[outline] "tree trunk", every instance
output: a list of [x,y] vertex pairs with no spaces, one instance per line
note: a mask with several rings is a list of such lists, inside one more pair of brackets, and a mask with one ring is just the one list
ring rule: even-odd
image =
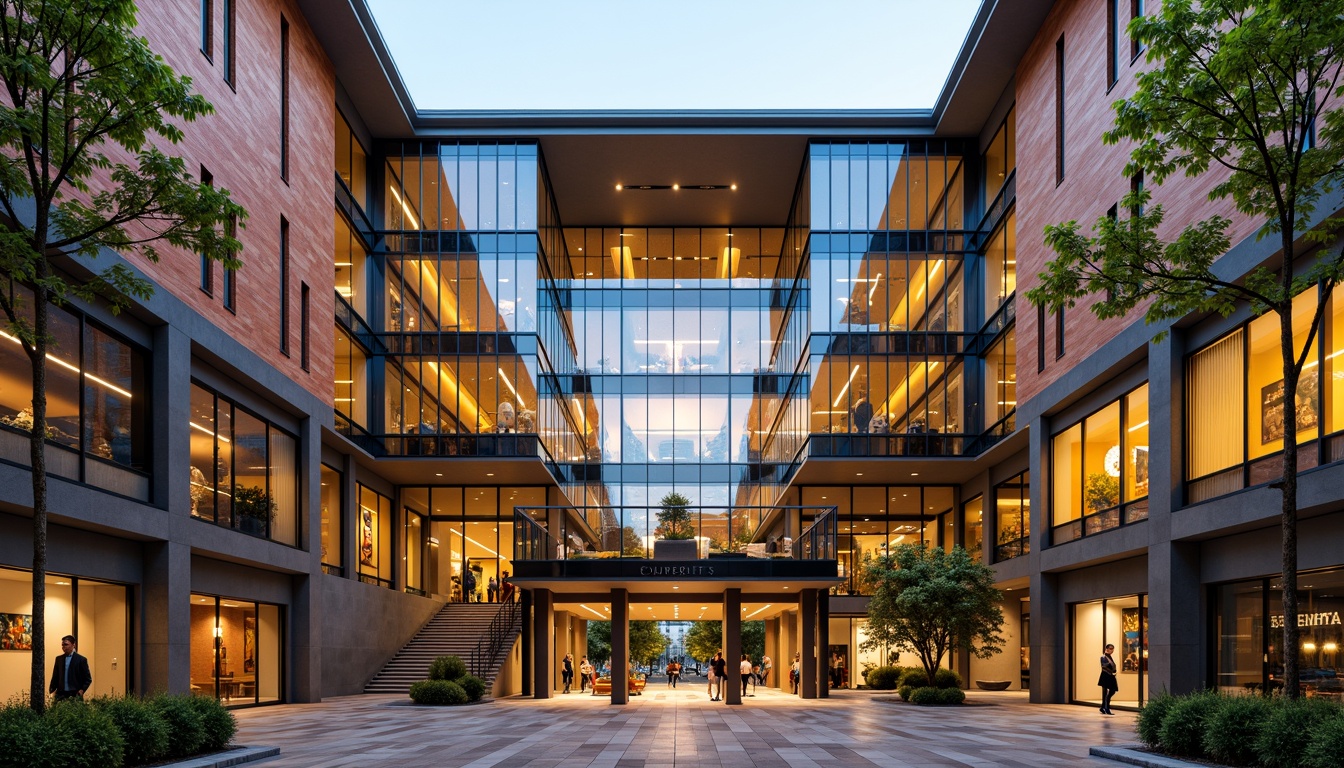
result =
[[33,420],[30,435],[30,455],[33,501],[33,547],[32,586],[33,636],[31,662],[30,707],[41,714],[45,708],[46,687],[45,674],[45,588],[47,553],[47,480],[45,466],[45,438],[47,429],[46,356],[48,346],[49,296],[42,282],[48,275],[49,267],[44,258],[39,260],[33,298],[33,308],[35,341],[30,357],[32,364],[32,392]]
[[1292,329],[1292,297],[1289,295],[1287,307],[1280,312],[1280,323],[1284,382],[1283,391],[1284,439],[1281,517],[1282,557],[1281,565],[1283,620],[1283,692],[1291,700],[1299,697],[1299,657],[1298,648],[1299,637],[1297,595],[1297,471],[1298,461],[1296,399],[1300,375],[1297,365]]

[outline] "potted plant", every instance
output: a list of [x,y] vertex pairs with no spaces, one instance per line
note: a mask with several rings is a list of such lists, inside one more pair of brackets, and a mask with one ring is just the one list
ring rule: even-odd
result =
[[697,559],[697,551],[689,499],[678,493],[670,492],[659,501],[660,509],[657,514],[659,524],[655,532],[654,559],[690,560]]
[[1094,513],[1119,505],[1119,478],[1103,472],[1088,475],[1084,488],[1084,505]]
[[233,489],[233,513],[238,529],[246,533],[259,536],[266,536],[275,520],[277,508],[270,496],[264,489],[258,486],[245,486],[235,485]]

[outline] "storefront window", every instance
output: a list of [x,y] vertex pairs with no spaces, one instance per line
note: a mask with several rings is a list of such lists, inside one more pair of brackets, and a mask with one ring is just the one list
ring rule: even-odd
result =
[[191,599],[191,691],[197,695],[213,696],[229,706],[282,702],[283,663],[281,613],[280,606],[208,595],[192,594]]
[[[68,633],[76,638],[78,652],[89,660],[93,683],[85,698],[126,693],[129,689],[131,666],[130,640],[131,620],[127,586],[49,573],[45,582],[46,645],[49,655],[59,652],[61,638]],[[32,661],[32,575],[30,571],[0,568],[0,699],[8,700],[21,695],[26,696]]]
[[974,560],[980,561],[982,554],[983,522],[983,514],[984,500],[982,496],[978,496],[964,505],[964,523],[963,546]]
[[[1283,636],[1282,585],[1277,579],[1258,579],[1219,586],[1215,591],[1215,652],[1219,689],[1230,692],[1274,690],[1281,691],[1284,685],[1282,643]],[[1344,626],[1339,618],[1344,612],[1344,570],[1299,573],[1298,607],[1299,647],[1299,691],[1303,696],[1340,701],[1344,691],[1339,674],[1343,667],[1339,654],[1344,645]]]
[[1147,518],[1147,503],[1128,503],[1147,498],[1148,478],[1148,385],[1144,384],[1129,394],[1111,403],[1055,436],[1052,441],[1052,543],[1058,544]]
[[1028,554],[1030,550],[1030,472],[1024,472],[995,487],[996,515],[996,540],[995,561],[1002,561]]
[[346,520],[343,491],[344,483],[344,474],[324,464],[320,468],[320,482],[321,528],[320,537],[322,569],[327,573],[341,576],[344,572],[343,535],[346,529]]
[[199,385],[192,384],[192,413],[189,421],[191,466],[190,497],[192,515],[252,535],[267,538],[293,546],[299,541],[297,445],[294,437]]
[[1097,683],[1104,646],[1110,644],[1115,646],[1113,657],[1117,670],[1118,691],[1111,700],[1114,706],[1141,707],[1147,699],[1148,628],[1146,594],[1074,605],[1073,614],[1073,641],[1071,667],[1073,685],[1072,698],[1079,703],[1100,704],[1101,692]]
[[392,552],[394,546],[392,536],[392,504],[389,498],[361,484],[357,488],[359,515],[357,521],[357,542],[358,572],[360,581],[389,588],[393,587]]

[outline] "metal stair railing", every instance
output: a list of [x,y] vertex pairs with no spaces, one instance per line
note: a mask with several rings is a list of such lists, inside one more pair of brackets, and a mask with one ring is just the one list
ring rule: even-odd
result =
[[517,601],[511,600],[502,604],[484,634],[471,654],[470,667],[471,674],[484,680],[491,666],[503,650],[504,643],[513,631],[521,616],[521,606]]

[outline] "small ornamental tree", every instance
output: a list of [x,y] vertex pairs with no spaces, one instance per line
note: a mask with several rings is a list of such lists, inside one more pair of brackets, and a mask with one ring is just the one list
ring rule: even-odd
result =
[[691,501],[686,497],[674,491],[665,495],[660,501],[660,509],[657,515],[659,525],[656,530],[656,535],[660,538],[667,540],[682,540],[694,538],[695,533],[692,523],[692,514],[689,508]]
[[956,545],[951,552],[918,544],[897,545],[889,554],[876,557],[866,566],[866,579],[877,587],[869,603],[867,637],[861,647],[865,650],[879,650],[885,647],[908,649],[917,654],[929,680],[934,679],[942,659],[953,650],[964,650],[980,658],[988,658],[1002,650],[1004,641],[1000,632],[1004,619],[1000,604],[1003,595],[994,586],[994,570],[972,559],[962,547]]
[[1115,103],[1115,126],[1102,137],[1105,143],[1133,142],[1127,176],[1142,173],[1156,185],[1177,172],[1196,177],[1213,169],[1219,175],[1209,199],[1232,199],[1237,211],[1260,225],[1257,236],[1277,239],[1275,259],[1238,278],[1215,263],[1230,247],[1229,220],[1216,216],[1190,225],[1168,242],[1157,237],[1165,215],[1161,205],[1148,206],[1150,192],[1138,189],[1122,201],[1128,215],[1099,218],[1090,237],[1073,221],[1045,228],[1045,242],[1056,254],[1027,296],[1033,304],[1058,309],[1086,299],[1092,312],[1101,319],[1124,317],[1139,309],[1149,324],[1167,325],[1185,316],[1218,313],[1226,317],[1244,303],[1257,315],[1272,313],[1278,321],[1284,409],[1282,478],[1271,484],[1282,492],[1280,514],[1285,695],[1298,697],[1297,498],[1299,383],[1315,346],[1327,302],[1319,301],[1310,315],[1294,319],[1294,297],[1312,288],[1329,297],[1344,272],[1344,252],[1337,241],[1344,220],[1317,208],[1344,180],[1344,111],[1339,106],[1344,45],[1344,0],[1221,0],[1217,2],[1163,0],[1159,13],[1134,19],[1127,31],[1147,48],[1152,68],[1139,74],[1134,95]]
[[[692,624],[683,641],[687,653],[691,658],[701,661],[711,660],[716,652],[724,647],[722,621],[697,621]],[[741,626],[741,652],[754,660],[759,660],[765,653],[765,623],[761,621],[744,621]],[[735,660],[730,660],[730,669],[736,669]]]
[[240,246],[230,226],[246,216],[225,191],[198,182],[182,159],[165,154],[160,147],[178,142],[184,136],[179,125],[211,112],[211,105],[168,67],[136,32],[136,9],[133,0],[0,0],[0,237],[0,323],[32,362],[32,422],[29,430],[33,510],[32,616],[33,630],[30,706],[40,713],[44,708],[46,656],[45,595],[48,510],[44,438],[48,435],[46,365],[53,341],[48,310],[72,301],[102,302],[114,313],[152,294],[152,284],[120,259],[100,259],[109,251],[157,261],[159,246],[166,245],[223,262],[226,269],[237,269]]

